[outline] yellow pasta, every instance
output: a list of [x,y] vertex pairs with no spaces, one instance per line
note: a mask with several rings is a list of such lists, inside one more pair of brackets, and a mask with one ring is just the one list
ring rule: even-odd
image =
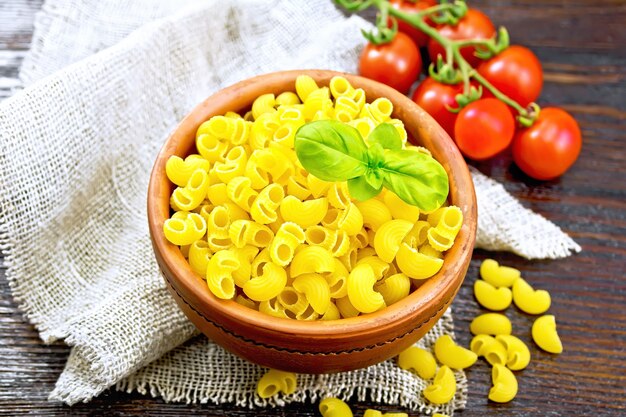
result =
[[328,207],[328,200],[325,198],[321,198],[305,201],[303,202],[292,196],[287,196],[282,201],[280,205],[280,211],[282,218],[286,221],[293,222],[299,225],[304,229],[317,224],[325,217]]
[[215,296],[222,299],[232,299],[235,295],[235,284],[232,276],[232,272],[239,268],[239,262],[234,252],[227,250],[223,250],[214,254],[210,260],[207,267],[206,276],[208,287]]
[[307,175],[307,185],[310,191],[314,198],[318,198],[326,194],[332,183],[324,181],[312,175]]
[[511,287],[518,278],[520,278],[520,274],[519,270],[509,267],[499,265],[495,260],[490,259],[486,259],[481,263],[480,270],[480,274],[482,279],[496,287]]
[[234,281],[237,287],[241,287],[252,277],[252,264],[259,252],[259,248],[249,245],[241,248],[233,248],[231,249],[234,253],[239,263],[239,268],[233,271],[232,274]]
[[519,278],[513,283],[512,294],[513,300],[516,306],[526,313],[536,315],[545,313],[549,308],[551,304],[551,298],[549,293],[544,290],[534,290],[523,278]]
[[166,163],[166,175],[171,182],[181,187],[185,186],[194,171],[201,169],[208,172],[210,168],[210,162],[201,157],[198,158],[199,155],[190,155],[184,159],[177,156],[171,156]]
[[252,114],[255,119],[259,118],[262,114],[267,113],[275,112],[276,110],[274,107],[276,103],[274,94],[269,93],[261,95],[255,99],[252,105]]
[[372,288],[377,280],[374,271],[370,265],[366,264],[360,264],[353,268],[348,277],[347,286],[348,297],[351,303],[359,312],[366,313],[370,313],[379,310],[385,306],[385,302],[383,296]]
[[319,88],[317,84],[313,78],[309,76],[305,75],[301,75],[296,78],[295,86],[297,94],[302,101],[306,100],[310,93],[318,89]]
[[255,119],[250,130],[250,140],[249,138],[250,145],[253,150],[259,150],[265,148],[272,140],[275,130],[280,126],[277,119],[277,114],[273,112],[269,113],[265,113],[256,118]]
[[297,94],[293,92],[283,92],[276,97],[275,101],[276,105],[281,106],[287,106],[300,104],[300,100]]
[[287,315],[285,307],[282,304],[278,302],[276,298],[272,298],[272,299],[260,302],[258,310],[263,313],[274,317],[288,319],[292,318]]
[[406,203],[402,200],[394,193],[388,190],[383,196],[385,205],[388,207],[394,219],[400,219],[405,220],[414,224],[419,218],[420,213],[418,208],[414,206],[410,205]]
[[[346,182],[328,182],[309,174],[299,160],[294,148],[294,139],[298,129],[312,120],[335,119],[355,127],[366,141],[371,131],[382,122],[391,123],[405,143],[407,133],[401,120],[390,118],[394,107],[387,98],[379,98],[367,104],[364,89],[353,87],[345,77],[335,76],[327,86],[319,86],[310,76],[299,76],[294,90],[277,94],[263,94],[255,99],[249,111],[241,114],[231,111],[211,117],[196,128],[196,151],[184,159],[178,156],[171,156],[165,166],[166,174],[175,187],[170,197],[172,216],[163,223],[165,238],[178,246],[194,272],[206,278],[209,291],[219,298],[228,299],[276,317],[303,320],[335,320],[372,312],[405,298],[411,292],[411,279],[423,279],[436,273],[443,261],[443,251],[451,246],[463,220],[457,208],[442,209],[437,226],[432,228],[416,207],[406,204],[396,194],[384,190],[375,198],[360,202],[352,200]],[[409,146],[415,152],[429,151]]]
[[245,245],[250,245],[258,247],[267,247],[271,242],[274,236],[272,230],[268,227],[249,220],[236,220],[230,224],[229,235],[230,239],[235,246],[242,249]]
[[196,147],[200,155],[211,163],[223,160],[229,148],[228,142],[213,135],[207,134],[202,134],[196,137]]
[[393,261],[396,256],[405,237],[413,227],[412,223],[408,221],[399,219],[386,222],[377,231],[374,242],[374,246],[379,257],[384,261],[389,263]]
[[337,228],[346,232],[349,236],[353,236],[360,232],[363,226],[363,218],[361,213],[354,203],[350,203],[346,209],[341,211],[341,213],[338,217],[337,224]]
[[206,231],[206,222],[198,213],[186,213],[189,215],[184,218],[172,218],[165,220],[163,228],[164,228],[164,234],[168,241],[178,246],[189,245],[202,238]]
[[287,274],[285,269],[271,262],[269,262],[263,265],[262,274],[252,278],[244,284],[242,288],[244,293],[252,300],[257,301],[266,301],[277,296],[285,288],[287,281]]
[[305,246],[297,253],[296,253],[290,265],[290,275],[294,278],[302,274],[309,273],[332,273],[335,268],[335,263],[334,258],[329,251],[319,246]]
[[331,93],[333,97],[337,98],[342,97],[346,97],[351,98],[355,95],[355,90],[354,88],[345,77],[335,76],[330,79],[329,88]]
[[370,266],[373,271],[377,281],[380,281],[387,273],[391,265],[381,259],[377,255],[373,255],[358,259],[356,265],[366,264]]
[[477,355],[472,351],[456,344],[453,340],[450,335],[442,335],[435,341],[434,350],[435,354],[440,363],[454,369],[464,369],[474,364],[477,359]]
[[242,146],[236,146],[228,151],[223,162],[216,162],[213,168],[213,170],[222,183],[229,183],[233,178],[243,176],[245,173],[248,160],[247,154],[245,150]]
[[249,178],[240,176],[232,179],[227,185],[226,190],[228,198],[233,202],[246,211],[249,212],[253,203],[258,195],[258,192],[251,188],[251,182]]
[[413,346],[401,352],[398,356],[397,363],[401,369],[413,371],[419,375],[423,379],[430,379],[435,376],[437,369],[437,364],[434,357],[431,352],[416,346]]
[[307,228],[305,234],[306,242],[310,245],[320,246],[332,252],[336,244],[338,236],[338,232],[335,230],[333,230],[319,225],[315,225]]
[[492,373],[492,380],[493,386],[490,390],[488,396],[489,400],[500,403],[510,402],[516,396],[518,389],[518,385],[517,380],[511,370],[502,365],[497,364],[493,366]]
[[536,344],[542,349],[550,353],[560,354],[563,350],[562,344],[557,332],[555,318],[553,315],[545,315],[536,319],[533,324],[531,329],[532,337]]
[[[416,248],[422,246],[427,243],[428,237],[428,232],[431,226],[428,222],[424,221],[418,221],[414,223],[414,224],[408,234],[404,237],[403,242],[407,243],[411,247]],[[429,253],[423,253],[427,255]],[[428,245],[429,246],[432,248],[432,246]]]
[[335,269],[332,273],[328,273],[325,277],[329,285],[330,297],[335,299],[342,298],[347,296],[347,281],[349,272],[339,259],[335,258],[334,260],[335,264]]
[[250,214],[253,220],[262,224],[267,224],[275,222],[278,217],[277,211],[280,204],[284,197],[284,189],[279,185],[274,183],[268,185],[260,191],[251,206],[250,210]]
[[295,392],[297,385],[295,373],[282,371],[274,369],[269,369],[260,379],[257,384],[257,394],[262,398],[269,398],[281,392],[286,395],[291,394]]
[[375,286],[375,290],[382,295],[386,305],[388,306],[393,304],[408,296],[410,292],[410,280],[405,274],[400,273],[389,276],[383,279],[380,283]]
[[485,313],[474,318],[470,324],[470,330],[472,334],[477,335],[481,334],[494,335],[509,335],[512,331],[512,326],[510,320],[505,315],[496,313]]
[[240,294],[236,296],[235,301],[239,304],[252,309],[258,309],[257,303],[249,299],[243,295],[241,294]]
[[435,376],[432,384],[426,387],[423,392],[424,395],[427,400],[434,404],[445,404],[452,400],[456,392],[456,380],[454,374],[448,366],[444,365],[440,367]]
[[289,222],[285,222],[280,225],[272,242],[269,248],[269,252],[273,262],[281,266],[286,266],[291,262],[295,254],[296,249],[305,239],[305,232],[297,224]]
[[[343,230],[337,230],[336,233],[336,239],[331,251],[333,255],[337,257],[341,257],[351,252],[351,243],[350,238],[347,233]],[[356,255],[356,250],[354,250],[355,259],[350,265],[355,265]]]
[[503,365],[507,363],[508,354],[507,353],[506,347],[495,338],[489,335],[481,334],[474,337],[470,343],[470,349],[478,356],[483,356],[491,365],[498,364]]
[[209,247],[212,252],[217,252],[221,250],[226,250],[232,248],[233,244],[229,237],[221,238],[223,237],[212,235],[207,236],[207,243]]
[[347,295],[344,297],[336,299],[336,305],[342,317],[345,318],[355,317],[359,315],[360,311],[355,307],[351,303]]
[[511,290],[505,287],[497,288],[485,281],[479,279],[474,282],[474,294],[479,304],[488,309],[494,311],[500,311],[509,307],[513,298]]
[[320,320],[337,320],[341,318],[341,315],[337,306],[332,302],[331,301],[328,308],[324,314],[320,317]]
[[203,240],[197,240],[190,245],[188,253],[188,260],[190,266],[194,272],[202,277],[206,277],[207,267],[211,257],[211,251],[207,242]]
[[496,339],[506,350],[507,355],[506,364],[507,367],[512,370],[520,370],[525,368],[529,364],[531,355],[529,350],[526,344],[518,338],[512,335],[497,335]]
[[367,118],[359,118],[349,121],[348,125],[356,128],[364,139],[365,139],[367,144],[367,139],[371,132],[375,129],[376,125],[371,119]]
[[335,119],[344,123],[348,123],[358,117],[360,110],[359,105],[352,98],[345,96],[341,96],[336,99],[335,105],[334,114]]
[[316,114],[320,113],[324,116],[328,117],[332,116],[333,103],[330,97],[330,92],[328,87],[322,87],[313,91],[303,100],[304,104],[304,110],[305,118],[310,119],[315,119]]
[[332,397],[328,398],[325,398],[320,401],[319,408],[322,417],[353,417],[353,414],[349,406],[343,401],[337,398]]
[[435,249],[439,251],[445,251],[451,248],[454,242],[454,238],[449,237],[448,235],[442,234],[438,228],[430,228],[427,233],[428,241],[431,246]]
[[351,200],[347,185],[347,182],[341,182],[339,183],[333,183],[329,188],[327,192],[327,198],[330,205],[335,208],[341,209],[345,209],[349,207]]
[[214,207],[209,214],[205,219],[207,223],[207,231],[209,235],[214,236],[222,237],[223,238],[228,237],[229,234],[230,218],[228,209],[224,206],[220,205]]
[[295,318],[296,315],[302,313],[309,307],[309,303],[306,298],[304,294],[298,291],[292,286],[286,286],[276,298],[278,302],[288,312],[287,315]]
[[330,288],[328,283],[324,277],[319,274],[313,273],[308,273],[306,274],[302,274],[295,278],[292,284],[295,290],[305,294],[307,301],[316,313],[323,314],[328,310],[331,301],[330,294]]
[[449,237],[453,239],[456,236],[462,225],[463,219],[463,214],[459,207],[453,206],[446,206],[448,207],[443,207],[436,210],[432,213],[428,215],[428,221],[433,227],[439,230],[441,234]]
[[402,272],[411,278],[420,280],[431,277],[437,273],[441,268],[444,260],[419,253],[416,249],[409,247],[406,243],[402,243],[397,253],[396,260],[398,267]]
[[208,186],[207,193],[207,197],[211,203],[215,206],[222,205],[232,201],[228,198],[227,189],[227,185],[223,183],[219,183],[217,184],[213,184]]
[[387,207],[382,201],[374,199],[371,199],[355,203],[356,206],[362,214],[363,220],[363,225],[369,229],[375,232],[384,224],[392,220],[391,213]]

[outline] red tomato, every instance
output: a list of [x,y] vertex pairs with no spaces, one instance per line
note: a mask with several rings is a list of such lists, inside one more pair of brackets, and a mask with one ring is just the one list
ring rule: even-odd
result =
[[508,108],[504,103],[494,98],[488,98],[475,101],[464,107],[458,115],[455,125],[455,140],[462,153],[471,159],[480,160],[490,158],[508,147],[512,140],[515,130],[515,121]]
[[[495,28],[489,17],[475,9],[469,8],[466,15],[460,20],[456,26],[444,25],[437,28],[438,32],[445,37],[454,40],[481,39],[488,39],[495,35]],[[440,44],[433,39],[429,39],[428,48],[429,54],[431,61],[436,62],[437,56],[441,54],[445,61],[445,50]],[[474,67],[482,61],[474,55],[475,48],[471,46],[461,48],[461,53],[467,62]]]
[[463,84],[451,85],[441,83],[428,76],[418,87],[415,91],[412,97],[413,101],[421,107],[437,121],[452,138],[454,138],[454,125],[458,114],[448,111],[446,107],[454,108],[458,106],[455,99],[456,94],[462,93],[463,88]]
[[543,81],[543,74],[540,61],[532,51],[522,46],[511,46],[496,56],[487,61],[481,63],[478,68],[478,72],[500,91],[524,107],[533,102],[538,98],[541,92]]
[[384,83],[394,88],[403,93],[407,93],[412,84],[418,77],[421,70],[422,64],[421,56],[418,48],[408,35],[399,31],[391,42],[381,45],[376,45],[369,43],[364,49],[360,58],[360,74],[371,79]]
[[539,180],[546,180],[555,178],[563,174],[577,159],[581,149],[582,141],[580,129],[575,119],[567,112],[559,108],[545,108],[540,111],[539,117],[531,127],[521,129],[516,133],[513,143],[513,157],[516,164],[528,175]]
[[[417,13],[423,10],[436,5],[437,4],[435,0],[419,0],[414,2],[407,0],[391,0],[390,3],[392,7],[407,13]],[[399,19],[397,19],[398,23],[398,30],[410,36],[419,47],[423,47],[428,43],[429,37],[418,29]],[[428,19],[425,21],[432,26],[432,22]]]

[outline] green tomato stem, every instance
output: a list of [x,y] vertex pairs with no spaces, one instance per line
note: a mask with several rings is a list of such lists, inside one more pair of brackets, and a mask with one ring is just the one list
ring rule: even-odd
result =
[[533,118],[526,109],[509,97],[500,91],[470,66],[460,52],[460,48],[468,46],[482,46],[488,49],[492,40],[471,39],[469,40],[452,40],[442,35],[435,29],[426,23],[424,17],[450,9],[454,6],[448,3],[434,6],[417,13],[408,13],[392,7],[389,7],[388,0],[371,0],[373,5],[375,5],[379,10],[384,11],[389,15],[404,21],[416,28],[440,44],[446,52],[446,62],[449,64],[455,64],[461,73],[464,84],[464,94],[468,94],[470,90],[470,80],[473,78],[481,85],[492,93],[494,97],[515,109],[518,113],[520,118],[528,119],[530,115],[531,123]]

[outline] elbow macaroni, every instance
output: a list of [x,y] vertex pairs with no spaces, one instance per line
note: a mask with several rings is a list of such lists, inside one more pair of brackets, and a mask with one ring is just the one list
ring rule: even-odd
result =
[[423,379],[430,379],[435,376],[437,369],[437,364],[433,355],[428,351],[418,347],[413,346],[399,353],[397,363],[400,368],[406,370],[413,370]]
[[544,315],[544,316],[537,318],[534,322],[531,329],[532,337],[536,344],[542,349],[550,353],[560,354],[563,350],[562,344],[557,332],[555,318],[553,315]]
[[431,225],[416,207],[408,205],[392,192],[384,190],[375,198],[360,202],[352,199],[346,182],[330,183],[309,174],[302,166],[293,148],[295,135],[300,126],[313,120],[332,119],[354,126],[368,143],[368,135],[382,122],[390,123],[397,130],[406,149],[421,151],[406,143],[407,133],[401,120],[392,118],[393,105],[387,98],[379,98],[367,104],[364,89],[353,87],[345,77],[333,77],[327,86],[318,86],[313,77],[301,76],[296,79],[295,90],[258,96],[245,116],[231,111],[223,115],[213,116],[198,127],[195,137],[196,149],[188,157],[172,156],[165,163],[165,173],[174,186],[170,195],[171,217],[164,222],[163,232],[167,240],[178,246],[194,272],[205,278],[210,292],[219,298],[232,300],[276,317],[309,320],[313,319],[334,320],[372,312],[405,298],[411,292],[411,279],[424,279],[435,274],[443,263],[443,252],[451,246],[462,223],[462,212],[456,207],[444,207],[429,215],[429,221],[436,218],[440,221]]
[[456,392],[456,380],[453,372],[447,365],[441,366],[436,374],[432,384],[426,387],[423,392],[424,395],[427,400],[434,404],[445,404],[452,400]]

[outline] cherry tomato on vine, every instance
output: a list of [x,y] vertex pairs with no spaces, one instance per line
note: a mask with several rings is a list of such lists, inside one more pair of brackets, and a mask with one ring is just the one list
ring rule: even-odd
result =
[[[392,7],[407,13],[417,13],[423,10],[436,5],[438,3],[434,0],[420,0],[416,1],[402,0],[391,0],[390,3]],[[419,47],[423,47],[428,43],[429,37],[418,29],[399,19],[397,19],[398,25],[398,30],[410,36]],[[425,21],[432,26],[434,24],[428,19]]]
[[487,159],[506,149],[512,141],[515,130],[515,121],[507,105],[495,98],[485,98],[473,102],[464,107],[459,113],[455,125],[455,140],[458,147],[465,156],[475,160]]
[[539,60],[531,50],[525,47],[516,45],[508,48],[496,56],[482,63],[478,66],[477,71],[500,91],[524,107],[537,100],[541,92],[543,81],[543,74],[541,64]]
[[561,175],[571,167],[578,157],[582,146],[581,132],[577,122],[569,113],[559,108],[542,108],[534,124],[530,127],[521,129],[517,132],[513,141],[513,158],[516,164],[528,175],[539,180],[546,180],[555,178]]
[[457,116],[457,113],[450,112],[446,107],[454,108],[458,107],[455,96],[463,92],[463,84],[459,84],[453,85],[441,83],[428,76],[418,87],[413,94],[412,100],[421,107],[437,121],[452,138],[454,138],[454,127]]
[[[481,39],[488,39],[494,36],[495,32],[495,28],[489,17],[478,10],[469,8],[466,15],[455,26],[447,25],[442,25],[437,28],[438,32],[445,37],[454,40]],[[440,55],[445,59],[445,50],[436,40],[430,39],[428,45],[429,54],[431,61],[436,62],[437,56]],[[475,67],[482,61],[478,57],[474,56],[475,47],[471,46],[461,47],[461,53],[464,58],[471,66]]]
[[421,70],[422,64],[421,56],[418,48],[408,35],[398,32],[392,41],[388,43],[380,45],[376,45],[368,43],[361,54],[359,66],[360,74],[371,79],[384,83],[394,88],[403,93],[407,93],[412,84],[418,77]]

